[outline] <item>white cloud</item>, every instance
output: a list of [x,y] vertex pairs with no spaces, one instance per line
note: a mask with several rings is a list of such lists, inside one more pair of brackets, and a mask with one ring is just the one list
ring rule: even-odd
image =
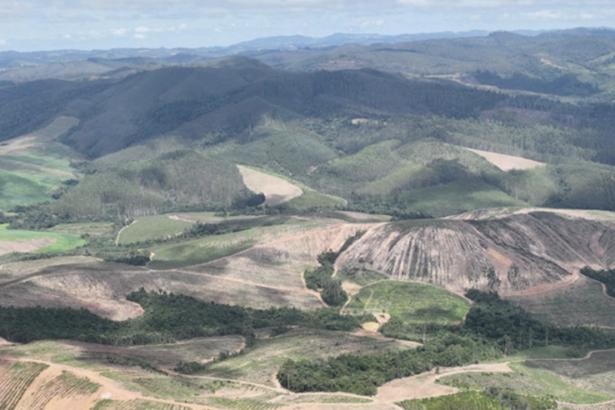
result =
[[143,26],[139,26],[141,27],[137,27],[133,30],[137,33],[147,33],[151,31],[152,31],[149,27]]
[[135,39],[140,40],[144,40],[148,38],[149,37],[145,34],[135,34],[134,37]]
[[124,36],[128,33],[128,29],[124,28],[121,28],[117,29],[112,29],[111,32],[112,35],[122,37],[120,36]]
[[6,45],[8,42],[6,39],[0,39],[0,45]]

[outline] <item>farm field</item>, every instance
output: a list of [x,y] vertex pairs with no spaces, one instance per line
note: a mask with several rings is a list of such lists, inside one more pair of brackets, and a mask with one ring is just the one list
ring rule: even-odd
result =
[[174,269],[202,264],[238,253],[257,245],[284,238],[286,236],[301,234],[317,228],[338,223],[334,220],[299,218],[293,218],[281,221],[279,225],[257,227],[237,232],[220,235],[215,235],[197,239],[184,241],[180,243],[153,247],[152,251],[155,255],[149,267],[153,269]]
[[65,133],[79,122],[75,118],[65,117],[59,117],[46,127],[36,132],[7,141],[0,145],[0,189],[2,193],[0,200],[0,210],[9,210],[17,205],[27,205],[49,200],[48,192],[55,186],[62,182],[76,177],[74,171],[70,166],[70,159],[76,156],[69,148],[52,140]]
[[273,375],[287,359],[297,360],[322,358],[350,353],[373,353],[393,349],[397,350],[407,348],[399,342],[374,339],[366,337],[356,336],[341,332],[308,330],[298,329],[272,338],[259,340],[242,355],[214,364],[199,374],[211,376],[252,382],[274,387]]
[[96,237],[112,233],[114,230],[114,224],[110,222],[92,222],[90,223],[59,224],[47,230],[47,232],[60,233],[65,233],[77,235],[87,235]]
[[76,235],[72,234],[18,230],[8,230],[6,225],[0,225],[0,255],[15,252],[51,253],[67,251],[85,245],[86,241]]
[[136,218],[133,223],[121,230],[117,238],[117,243],[124,245],[151,240],[169,238],[177,235],[181,233],[187,228],[196,223],[214,224],[229,221],[250,220],[256,218],[251,216],[218,216],[213,212],[177,213]]
[[469,373],[447,376],[440,379],[438,383],[463,389],[469,389],[480,390],[492,387],[510,389],[527,394],[536,396],[551,397],[558,401],[576,404],[591,404],[604,402],[612,400],[613,396],[594,391],[587,390],[578,387],[553,372],[537,368],[529,363],[511,363],[510,367],[515,372],[502,374],[490,373]]
[[12,363],[0,362],[0,405],[2,409],[11,410],[15,409],[26,391],[38,376],[42,372],[49,366],[38,363],[28,362]]
[[156,216],[152,216],[136,218],[134,222],[120,231],[117,238],[117,243],[124,245],[151,240],[169,238],[177,235],[181,233],[188,227],[192,225],[193,223],[178,219],[171,218],[166,215],[160,215]]
[[76,406],[80,405],[82,401],[87,400],[95,393],[99,390],[100,386],[86,378],[77,377],[73,373],[66,371],[63,371],[58,375],[53,374],[49,377],[36,383],[35,389],[24,396],[16,410],[45,410],[49,404],[57,408],[64,406]]
[[512,296],[507,299],[517,304],[540,319],[559,326],[591,325],[615,328],[615,299],[604,294],[601,283],[580,275],[576,281],[563,288],[558,288],[533,295],[521,296]]
[[563,377],[578,388],[602,393],[613,398],[615,390],[615,351],[600,351],[590,353],[587,357],[582,359],[560,360],[531,360],[526,363],[528,367],[550,371]]
[[30,275],[38,273],[46,269],[52,269],[58,266],[68,266],[76,264],[86,264],[99,262],[96,258],[81,256],[70,256],[68,257],[58,257],[54,258],[15,262],[4,263],[0,268],[0,285],[4,284],[11,281],[26,277]]
[[461,321],[469,309],[470,305],[468,301],[441,288],[429,285],[407,282],[402,282],[386,280],[370,285],[364,286],[359,293],[353,296],[351,301],[346,307],[345,312],[353,314],[370,313],[374,314],[387,313],[393,317],[397,317],[409,324],[426,323],[449,324]]

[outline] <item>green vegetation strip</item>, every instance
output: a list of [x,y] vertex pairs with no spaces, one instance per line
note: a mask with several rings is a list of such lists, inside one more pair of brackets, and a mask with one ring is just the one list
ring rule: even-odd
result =
[[45,232],[18,230],[11,230],[7,229],[8,225],[0,225],[0,241],[15,242],[21,242],[36,239],[46,238],[54,241],[54,243],[37,250],[32,253],[49,253],[62,252],[77,248],[86,244],[85,240],[78,236],[73,234],[68,234]]
[[410,400],[398,403],[404,410],[511,410],[515,409],[534,410],[548,410],[558,407],[554,401],[548,399],[536,397],[519,395],[512,391],[506,390],[493,390],[484,392],[465,392],[457,394],[433,398],[417,400]]

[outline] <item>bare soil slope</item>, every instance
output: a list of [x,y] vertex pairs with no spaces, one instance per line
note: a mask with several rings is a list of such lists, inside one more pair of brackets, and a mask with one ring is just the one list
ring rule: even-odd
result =
[[615,267],[615,229],[612,225],[583,219],[566,219],[553,214],[534,213],[518,215],[503,219],[476,221],[439,220],[398,222],[373,229],[338,259],[339,269],[363,268],[384,273],[395,279],[431,283],[459,292],[472,287],[497,290],[506,296],[576,280],[574,273],[582,266]]
[[252,191],[256,193],[263,193],[266,199],[264,205],[274,206],[279,205],[292,199],[300,196],[304,193],[300,188],[281,178],[242,166],[237,166],[243,178],[244,184]]
[[123,320],[141,315],[142,311],[139,306],[126,300],[125,295],[142,287],[152,291],[161,290],[193,296],[199,299],[225,304],[236,304],[255,308],[288,307],[311,309],[322,307],[322,301],[316,292],[306,289],[302,277],[303,271],[308,267],[318,266],[317,256],[324,251],[340,249],[348,237],[352,236],[359,230],[364,230],[379,225],[369,224],[348,224],[339,220],[328,220],[289,229],[281,229],[269,235],[258,244],[244,251],[203,264],[182,269],[154,270],[104,262],[78,263],[70,265],[44,267],[21,278],[17,277],[0,285],[0,305],[22,307],[33,306],[86,308],[101,316],[117,320]]
[[482,157],[504,171],[508,171],[513,169],[522,170],[527,170],[546,165],[540,162],[520,157],[496,153],[492,152],[473,149],[467,149]]

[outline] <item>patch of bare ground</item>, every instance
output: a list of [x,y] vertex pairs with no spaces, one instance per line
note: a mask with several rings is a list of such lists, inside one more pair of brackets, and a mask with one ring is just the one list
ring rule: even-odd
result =
[[494,208],[472,211],[456,215],[446,217],[443,219],[474,221],[495,220],[500,219],[509,218],[515,215],[522,215],[537,212],[544,212],[553,213],[567,218],[578,219],[584,219],[592,221],[597,221],[605,223],[615,223],[615,212],[596,210],[572,209],[544,208],[536,207],[518,209],[512,208]]
[[57,239],[49,238],[38,238],[34,239],[20,241],[0,241],[0,255],[3,255],[11,253],[27,253],[35,251],[51,245],[55,243]]
[[615,328],[615,299],[608,296],[602,284],[579,274],[575,275],[576,280],[562,285],[544,289],[540,292],[526,292],[507,296],[508,300],[512,301],[543,320],[558,326],[593,326],[605,328]]
[[468,148],[466,149],[484,158],[503,171],[508,171],[513,169],[522,170],[534,169],[538,167],[545,166],[545,164],[540,162],[521,157],[502,154],[486,151]]
[[458,389],[451,387],[437,384],[436,381],[442,377],[455,374],[472,372],[487,373],[505,373],[512,372],[507,363],[500,363],[496,364],[482,364],[451,368],[440,368],[438,373],[436,370],[430,372],[406,378],[394,380],[384,385],[378,389],[378,393],[375,398],[375,402],[394,403],[411,399],[418,399],[436,397],[457,393]]
[[497,290],[501,295],[516,295],[524,293],[539,293],[549,289],[567,286],[576,280],[574,272],[585,266],[608,267],[615,266],[615,226],[597,221],[536,213],[523,213],[502,219],[413,221],[393,223],[371,229],[358,241],[337,259],[338,269],[361,269],[383,273],[395,280],[408,280],[437,285],[459,294],[470,288]]
[[68,257],[60,257],[27,261],[13,262],[0,265],[0,285],[4,283],[25,278],[47,268],[66,265],[95,263],[100,260],[92,257],[80,256],[72,256]]
[[256,193],[260,193],[264,194],[266,199],[263,205],[275,206],[291,200],[292,199],[303,195],[303,191],[298,187],[281,178],[258,171],[243,166],[237,165],[238,168],[243,178],[244,183],[249,190]]

